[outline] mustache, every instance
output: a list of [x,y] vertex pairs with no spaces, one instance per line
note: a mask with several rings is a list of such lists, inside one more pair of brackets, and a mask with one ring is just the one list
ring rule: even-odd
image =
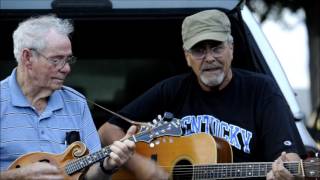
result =
[[222,64],[218,63],[214,63],[206,64],[206,63],[202,65],[200,70],[202,71],[212,69],[218,69],[223,67]]

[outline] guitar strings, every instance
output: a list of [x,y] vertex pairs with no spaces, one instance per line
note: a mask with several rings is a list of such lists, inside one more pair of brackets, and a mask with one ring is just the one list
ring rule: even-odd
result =
[[[242,176],[241,172],[237,169],[226,170],[226,167],[227,166],[231,166],[230,164],[226,163],[219,163],[214,165],[217,165],[215,166],[211,164],[207,165],[203,164],[204,165],[195,165],[197,166],[191,165],[178,165],[174,166],[178,169],[174,169],[173,173],[171,174],[175,175],[179,175],[179,176],[196,174],[201,175],[205,175],[205,173],[215,173],[215,171],[219,171],[218,172],[222,170],[222,173],[227,174],[232,174],[237,175],[235,174],[240,173]],[[312,174],[319,176],[320,170],[319,168],[315,168],[320,166],[320,162],[303,162],[305,172],[308,172],[305,170],[312,170]],[[299,174],[299,165],[298,161],[296,164],[291,164],[293,162],[290,162],[291,166],[291,167],[296,168],[290,172],[294,174]],[[261,168],[257,167],[253,168],[250,168],[251,171],[260,171],[261,173]],[[264,175],[266,175],[267,171],[271,169],[271,166],[268,170],[267,168],[263,171],[265,171]],[[161,166],[159,167],[166,168],[170,168],[173,166]],[[204,169],[196,169],[196,167],[201,167]],[[245,170],[247,168],[242,167],[241,170]],[[255,175],[253,172],[250,176],[251,176]],[[306,176],[311,175],[313,175],[311,174],[306,174]],[[249,172],[246,174],[247,176],[250,171],[246,171]],[[227,165],[225,167],[223,167],[223,165]],[[239,163],[242,164],[247,164],[245,163]],[[233,166],[238,166],[236,165],[232,165]]]
[[[214,164],[206,164],[190,165],[177,165],[173,167],[187,167],[204,166],[224,166],[222,165],[229,166],[235,166],[237,165],[242,166],[246,164],[247,165],[251,165],[248,163],[234,163],[236,164],[228,163],[218,163]],[[320,166],[320,161],[318,162],[304,162],[303,164],[304,166],[302,167],[309,167]],[[290,163],[289,164],[299,165],[300,162],[288,162],[284,164]],[[171,167],[173,166],[159,166],[165,168]],[[253,164],[260,164],[264,162],[258,162],[256,163],[250,163]],[[271,165],[270,161],[265,164]]]

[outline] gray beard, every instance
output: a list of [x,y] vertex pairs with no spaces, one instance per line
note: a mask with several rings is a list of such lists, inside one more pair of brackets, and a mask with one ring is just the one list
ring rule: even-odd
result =
[[201,74],[200,73],[200,78],[203,84],[204,84],[209,87],[215,87],[221,84],[223,81],[225,77],[225,73],[223,72],[218,75],[213,77],[206,77],[205,75]]

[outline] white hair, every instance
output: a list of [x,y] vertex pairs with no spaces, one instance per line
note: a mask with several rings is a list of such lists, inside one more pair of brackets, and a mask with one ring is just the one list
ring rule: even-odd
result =
[[228,34],[226,42],[229,44],[233,44],[234,40],[233,41],[233,36],[230,34]]
[[31,48],[39,50],[45,49],[47,44],[45,37],[49,31],[53,29],[60,34],[68,36],[72,33],[74,29],[72,23],[67,19],[63,19],[59,18],[54,15],[42,15],[44,16],[32,17],[20,23],[16,30],[15,30],[13,34],[14,54],[16,61],[19,63],[21,57],[22,49],[25,48]]

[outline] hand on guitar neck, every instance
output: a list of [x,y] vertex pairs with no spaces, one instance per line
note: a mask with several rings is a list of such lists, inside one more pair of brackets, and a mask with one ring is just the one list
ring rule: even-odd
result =
[[267,177],[266,178],[267,180],[280,179],[294,179],[294,176],[290,173],[288,169],[285,168],[284,163],[284,162],[297,161],[299,162],[300,160],[299,156],[294,153],[290,153],[282,152],[279,158],[278,158],[272,163],[272,167],[271,171],[267,173]]
[[[119,141],[115,141],[114,143],[115,144],[110,146],[111,151],[110,156],[111,157],[106,160],[105,160],[104,164],[108,164],[104,167],[108,167],[110,169],[116,168],[127,162],[128,159],[133,155],[135,146],[133,142],[128,140],[128,138],[135,134],[137,130],[137,127],[135,126],[131,126],[127,132],[126,136],[123,137],[120,141],[121,141],[126,144],[129,144],[126,149],[126,147],[125,146],[123,152],[117,147],[119,147],[124,146]],[[131,154],[124,156],[124,155],[122,156],[126,158],[120,158],[118,154],[121,153],[125,152],[126,154],[130,153]],[[116,145],[118,146],[115,146]]]
[[[131,178],[136,179],[133,177],[140,177],[137,179],[144,180],[159,180],[168,179],[169,177],[169,173],[168,173],[162,168],[158,166],[158,164],[143,156],[138,153],[134,153],[134,154],[130,159],[125,165],[132,173]],[[99,129],[99,133],[103,145],[111,144],[110,143],[119,138],[124,136],[124,132],[119,127],[109,123],[105,123],[102,128]],[[128,178],[127,176],[123,179]],[[107,131],[105,130],[108,129]]]

